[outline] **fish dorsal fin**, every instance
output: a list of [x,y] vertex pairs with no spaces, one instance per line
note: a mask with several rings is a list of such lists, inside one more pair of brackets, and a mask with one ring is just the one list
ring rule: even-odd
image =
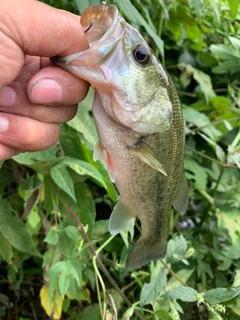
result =
[[145,140],[140,139],[134,144],[126,147],[132,152],[151,167],[160,172],[166,176],[167,176],[166,170],[164,169],[163,165],[159,162],[157,154],[152,150],[152,148],[147,145],[144,141]]
[[109,231],[112,235],[116,235],[122,231],[123,229],[132,224],[135,218],[132,215],[128,209],[124,204],[121,199],[121,197],[119,197],[119,200],[114,209],[110,217],[109,222]]
[[185,175],[183,171],[181,182],[180,180],[180,182],[178,188],[173,204],[176,210],[182,215],[184,214],[188,206],[189,200],[188,191],[189,193],[187,181]]

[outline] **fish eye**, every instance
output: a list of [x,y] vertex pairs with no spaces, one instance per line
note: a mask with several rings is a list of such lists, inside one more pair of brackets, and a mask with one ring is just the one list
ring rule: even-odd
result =
[[133,56],[136,61],[137,62],[142,65],[147,65],[150,60],[151,55],[149,50],[146,46],[138,45],[133,51]]

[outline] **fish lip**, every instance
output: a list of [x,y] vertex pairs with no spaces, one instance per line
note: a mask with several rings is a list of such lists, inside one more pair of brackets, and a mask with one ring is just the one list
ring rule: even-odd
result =
[[87,48],[85,51],[78,52],[71,55],[65,56],[58,56],[50,57],[50,62],[54,65],[59,66],[66,65],[66,66],[68,65],[74,60],[78,58],[82,55],[82,53],[88,50]]

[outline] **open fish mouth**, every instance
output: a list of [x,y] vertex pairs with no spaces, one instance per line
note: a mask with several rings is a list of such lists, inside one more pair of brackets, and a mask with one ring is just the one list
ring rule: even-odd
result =
[[[103,4],[98,6],[92,6],[85,9],[82,14],[80,21],[81,26],[85,34],[89,44],[90,49],[92,46],[92,56],[94,61],[93,63],[100,66],[107,60],[109,59],[119,43],[124,36],[127,25],[125,21],[119,13],[117,8],[115,5],[111,5],[108,7]],[[89,49],[80,52],[67,56],[56,56],[50,59],[54,65],[58,65],[62,67],[66,66],[70,64],[75,60],[76,60],[84,55],[89,55]]]
[[[118,22],[118,18],[119,16],[117,8],[114,4],[108,7],[102,4],[103,5],[89,7],[83,11],[80,22],[82,27],[84,31],[84,33],[87,33],[92,27],[96,21],[100,21],[100,23],[101,27],[106,35],[107,38],[109,35],[116,26]],[[99,33],[97,37],[100,37]]]

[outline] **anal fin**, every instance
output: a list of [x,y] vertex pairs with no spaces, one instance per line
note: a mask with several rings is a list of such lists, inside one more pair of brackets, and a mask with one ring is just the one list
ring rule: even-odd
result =
[[164,169],[163,165],[159,162],[158,157],[151,147],[150,147],[141,139],[140,139],[133,145],[127,146],[128,150],[129,150],[132,152],[151,167],[156,170],[167,176],[166,170]]
[[131,213],[126,206],[125,206],[120,197],[118,202],[114,208],[109,220],[109,231],[112,235],[116,235],[122,231],[125,228],[133,223],[135,219],[135,217],[133,217]]

